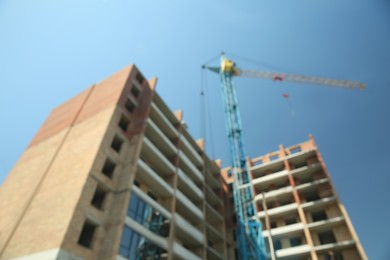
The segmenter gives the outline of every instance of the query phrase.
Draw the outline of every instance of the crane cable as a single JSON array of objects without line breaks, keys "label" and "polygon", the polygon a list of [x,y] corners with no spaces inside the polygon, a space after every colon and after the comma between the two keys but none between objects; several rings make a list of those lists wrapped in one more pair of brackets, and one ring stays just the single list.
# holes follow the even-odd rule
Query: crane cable
[{"label": "crane cable", "polygon": [[[215,158],[214,142],[213,137],[213,129],[211,117],[211,111],[210,101],[208,95],[206,95],[207,85],[207,79],[206,74],[204,69],[202,67],[201,74],[201,84],[200,89],[201,101],[201,105],[200,128],[201,126],[200,132],[204,139],[205,145],[205,151],[208,144],[206,141],[208,135],[209,135],[210,143],[209,145],[210,149],[210,154],[212,158]],[[207,130],[207,126],[209,126],[210,131],[208,133]],[[208,63],[212,62],[215,58],[211,59]]]}]

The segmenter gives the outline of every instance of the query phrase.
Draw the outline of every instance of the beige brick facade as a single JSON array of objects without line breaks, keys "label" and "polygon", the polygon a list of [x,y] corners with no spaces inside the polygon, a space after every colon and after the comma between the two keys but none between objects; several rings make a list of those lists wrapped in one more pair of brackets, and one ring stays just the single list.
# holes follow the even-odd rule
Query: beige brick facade
[{"label": "beige brick facade", "polygon": [[[124,243],[125,229],[146,239],[136,242],[146,248],[143,253],[153,253],[171,259],[224,259],[227,253],[223,215],[223,191],[218,167],[203,152],[182,125],[182,113],[176,114],[172,113],[154,90],[157,83],[156,79],[146,81],[135,66],[131,65],[105,80],[91,87],[52,111],[50,115],[8,176],[0,189],[0,259],[85,259],[127,259],[125,253],[119,251],[119,245]],[[130,218],[127,205],[136,198],[146,207],[143,213],[153,217],[164,215],[164,222],[160,222],[161,228],[168,225],[169,232],[168,236],[153,230],[153,226],[145,227],[149,223]]]}]

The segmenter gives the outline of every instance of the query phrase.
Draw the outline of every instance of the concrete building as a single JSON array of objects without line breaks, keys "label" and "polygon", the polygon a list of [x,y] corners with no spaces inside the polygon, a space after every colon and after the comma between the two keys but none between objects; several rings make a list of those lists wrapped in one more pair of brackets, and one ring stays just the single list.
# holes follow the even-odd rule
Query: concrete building
[{"label": "concrete building", "polygon": [[[263,225],[263,233],[268,249],[273,248],[276,259],[349,260],[366,260],[367,258],[347,213],[335,190],[324,162],[312,136],[309,136],[309,141],[286,148],[281,145],[279,150],[254,159],[247,158],[250,166],[251,182],[254,192],[254,199],[257,210],[257,216]],[[232,180],[228,173],[228,169],[224,169],[222,174],[230,186]],[[232,240],[232,223],[227,222],[229,229],[228,239]]]},{"label": "concrete building", "polygon": [[7,177],[0,190],[0,259],[119,259],[227,259],[227,249],[223,202],[225,198],[219,166],[208,158],[202,150],[202,142],[193,140],[183,123],[181,111],[173,114],[155,91],[156,79],[146,80],[135,66],[131,65],[105,80],[90,87],[80,94],[53,110],[33,140]]}]

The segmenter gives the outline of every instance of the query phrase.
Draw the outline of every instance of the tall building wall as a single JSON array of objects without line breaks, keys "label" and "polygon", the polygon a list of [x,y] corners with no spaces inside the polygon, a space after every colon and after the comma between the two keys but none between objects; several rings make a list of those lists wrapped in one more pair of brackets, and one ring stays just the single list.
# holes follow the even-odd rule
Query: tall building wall
[{"label": "tall building wall", "polygon": [[130,254],[154,254],[166,259],[225,259],[227,252],[223,216],[223,195],[219,167],[205,155],[201,147],[189,135],[182,120],[182,113],[172,113],[155,91],[156,79],[146,81],[135,66],[129,66],[107,79],[93,86],[57,108],[52,112],[20,159],[7,177],[0,190],[0,259],[11,259],[20,257],[26,259],[131,259]]},{"label": "tall building wall", "polygon": [[[311,135],[308,141],[286,148],[281,145],[279,150],[256,158],[248,158],[248,165],[250,165],[251,182],[254,192],[253,196],[257,211],[257,216],[263,225],[263,235],[267,244],[268,250],[274,252],[276,259],[345,259],[367,259],[364,251],[347,213],[338,196],[321,155]],[[233,180],[229,175],[229,169],[226,169],[221,173],[230,186]]]}]

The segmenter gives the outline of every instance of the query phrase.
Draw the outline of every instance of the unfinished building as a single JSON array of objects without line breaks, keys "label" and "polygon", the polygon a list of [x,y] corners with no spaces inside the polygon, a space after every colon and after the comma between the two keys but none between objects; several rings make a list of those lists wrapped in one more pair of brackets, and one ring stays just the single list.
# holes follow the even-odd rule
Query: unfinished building
[{"label": "unfinished building", "polygon": [[[263,233],[270,255],[272,250],[275,259],[350,260],[366,260],[367,258],[347,213],[335,190],[324,162],[312,136],[309,136],[309,141],[286,148],[281,145],[279,150],[253,159],[249,158],[247,162],[250,166],[251,184],[254,192],[253,196],[257,212],[257,217],[262,223]],[[235,224],[228,221],[233,212],[230,210],[226,219],[228,226],[228,241],[234,241],[233,232]],[[228,168],[223,170],[223,175],[232,190],[232,179]],[[230,202],[234,201],[231,193]]]},{"label": "unfinished building", "polygon": [[135,66],[131,65],[105,80],[90,87],[80,94],[54,109],[5,180],[0,190],[0,259],[210,259],[227,259],[227,248],[223,201],[225,200],[219,166],[208,158],[202,148],[202,142],[196,142],[189,134],[182,120],[182,112],[173,113],[155,91],[156,79],[146,80]]}]

